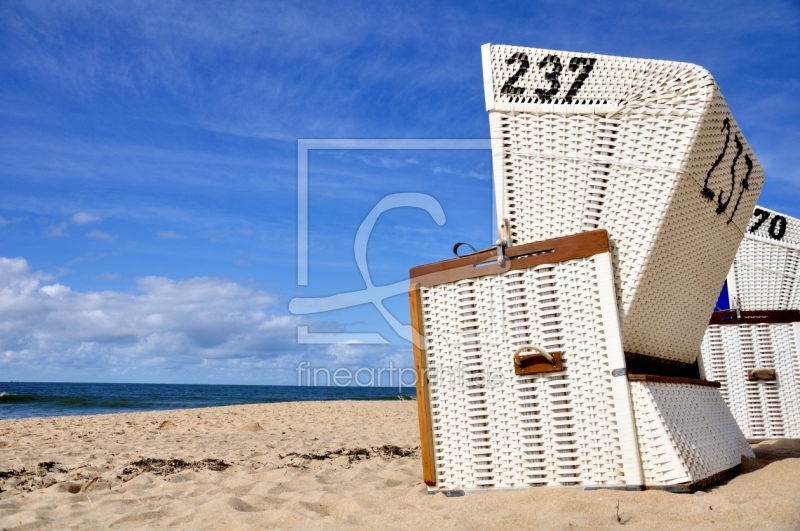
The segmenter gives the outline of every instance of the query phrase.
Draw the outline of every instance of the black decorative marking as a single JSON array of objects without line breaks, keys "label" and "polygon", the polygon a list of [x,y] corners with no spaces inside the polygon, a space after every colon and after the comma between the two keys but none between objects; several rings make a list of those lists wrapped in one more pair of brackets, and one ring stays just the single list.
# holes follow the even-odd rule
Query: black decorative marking
[{"label": "black decorative marking", "polygon": [[749,189],[749,178],[753,168],[752,160],[750,159],[749,155],[745,154],[745,162],[747,167],[747,171],[741,183],[740,190],[736,203],[731,213],[727,224],[731,223],[740,203],[742,197],[745,191],[745,190]]},{"label": "black decorative marking", "polygon": [[527,55],[521,52],[516,52],[505,62],[509,65],[519,62],[520,65],[517,71],[506,81],[501,90],[501,94],[524,94],[526,89],[523,87],[515,87],[514,84],[526,73],[529,68],[529,61]]},{"label": "black decorative marking", "polygon": [[705,179],[702,192],[704,196],[713,201],[715,194],[708,186],[709,181],[712,173],[723,159],[728,146],[730,134],[730,127],[729,118],[724,118],[723,125],[721,131],[725,131],[727,128],[727,132],[722,151],[709,170]]},{"label": "black decorative marking", "polygon": [[717,214],[720,214],[726,211],[732,197],[735,187],[735,166],[743,150],[743,146],[736,134],[734,138],[737,148],[737,152],[733,159],[730,170],[731,176],[731,188],[727,199],[723,204],[722,198],[723,192],[722,189],[717,197],[718,206],[716,210]]},{"label": "black decorative marking", "polygon": [[753,215],[760,218],[753,224],[749,230],[750,233],[755,233],[763,224],[769,218],[770,214],[769,212],[759,208],[755,208]]},{"label": "black decorative marking", "polygon": [[554,55],[548,55],[541,61],[538,64],[539,69],[545,68],[549,65],[552,65],[553,69],[545,74],[545,79],[550,81],[551,85],[549,89],[536,89],[535,93],[541,97],[545,101],[550,102],[553,96],[557,94],[560,87],[559,77],[562,70],[562,65],[558,56]]},{"label": "black decorative marking", "polygon": [[589,72],[591,72],[596,61],[596,58],[587,58],[575,57],[570,59],[569,70],[574,72],[582,65],[582,70],[574,80],[568,91],[565,99],[567,103],[572,103],[572,99],[576,96],[578,91],[582,86],[583,82],[588,78]]},{"label": "black decorative marking", "polygon": [[[768,230],[770,237],[778,241],[782,240],[785,234],[787,226],[787,221],[785,217],[780,215],[777,215],[773,217]],[[780,225],[780,228],[777,226]]]}]

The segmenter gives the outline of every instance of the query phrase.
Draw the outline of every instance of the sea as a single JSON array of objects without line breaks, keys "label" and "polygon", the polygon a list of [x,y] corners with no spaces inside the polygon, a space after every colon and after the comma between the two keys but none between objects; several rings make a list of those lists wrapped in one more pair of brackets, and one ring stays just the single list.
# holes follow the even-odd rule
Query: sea
[{"label": "sea", "polygon": [[406,387],[362,387],[247,385],[141,384],[96,383],[48,383],[0,382],[0,419],[98,414],[223,406],[229,405],[302,401],[351,400],[415,400],[415,389]]}]

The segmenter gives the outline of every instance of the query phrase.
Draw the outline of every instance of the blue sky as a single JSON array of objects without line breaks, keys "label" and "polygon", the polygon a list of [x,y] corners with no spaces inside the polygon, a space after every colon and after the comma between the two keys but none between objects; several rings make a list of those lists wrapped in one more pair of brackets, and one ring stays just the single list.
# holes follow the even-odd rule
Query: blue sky
[{"label": "blue sky", "polygon": [[[7,2],[0,4],[0,183],[0,368],[0,380],[237,383],[294,383],[296,363],[306,359],[318,366],[411,365],[411,350],[371,305],[299,317],[287,311],[292,297],[324,296],[364,287],[353,256],[353,238],[362,220],[384,195],[419,191],[438,199],[448,220],[440,227],[423,210],[405,209],[384,213],[371,235],[368,257],[375,284],[403,281],[410,266],[446,258],[456,240],[487,246],[491,236],[491,173],[489,151],[312,151],[309,172],[309,285],[297,286],[297,138],[488,138],[479,49],[485,42],[691,62],[712,72],[768,176],[760,204],[800,218],[800,6],[795,2],[485,2],[423,3],[89,2],[68,0],[61,2]],[[298,324],[314,332],[378,332],[390,342],[385,345],[297,345]],[[408,322],[405,296],[387,299],[387,306],[402,322]]]}]

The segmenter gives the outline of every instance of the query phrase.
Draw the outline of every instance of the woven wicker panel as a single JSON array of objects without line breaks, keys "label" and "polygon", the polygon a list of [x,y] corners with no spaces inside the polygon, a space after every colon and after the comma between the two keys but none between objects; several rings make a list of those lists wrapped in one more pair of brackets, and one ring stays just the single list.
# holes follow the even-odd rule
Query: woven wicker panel
[{"label": "woven wicker panel", "polygon": [[688,384],[639,382],[631,382],[637,433],[646,486],[671,485],[696,482],[732,468],[740,464],[742,456],[755,457],[753,452],[724,402],[719,390],[715,388]]},{"label": "woven wicker panel", "polygon": [[[494,185],[499,219],[510,221],[512,243],[524,243],[600,228],[606,228],[611,236],[618,304],[625,351],[690,363],[695,360],[709,318],[763,184],[764,172],[738,127],[710,73],[695,65],[502,46],[484,46],[484,71],[492,141]],[[524,54],[527,68],[512,80],[524,65],[520,54]],[[552,77],[558,63],[561,67],[558,77]]]},{"label": "woven wicker panel", "polygon": [[741,308],[745,310],[775,310],[800,309],[800,220],[762,207],[757,207],[749,225],[748,232],[738,250],[728,278],[730,298],[736,297]]},{"label": "woven wicker panel", "polygon": [[[800,438],[800,323],[787,324],[776,324],[709,326],[702,345],[702,361],[706,377],[722,384],[720,391],[741,429],[748,438]],[[758,368],[771,368],[776,370],[777,379],[773,381],[748,381],[746,371]]]},{"label": "woven wicker panel", "polygon": [[[430,404],[437,489],[519,488],[545,486],[642,484],[628,384],[624,377],[611,377],[611,370],[625,366],[617,318],[610,253],[603,253],[589,257],[421,288],[423,326],[430,383]],[[520,346],[531,344],[562,353],[564,371],[519,377],[515,375],[511,355]]]}]

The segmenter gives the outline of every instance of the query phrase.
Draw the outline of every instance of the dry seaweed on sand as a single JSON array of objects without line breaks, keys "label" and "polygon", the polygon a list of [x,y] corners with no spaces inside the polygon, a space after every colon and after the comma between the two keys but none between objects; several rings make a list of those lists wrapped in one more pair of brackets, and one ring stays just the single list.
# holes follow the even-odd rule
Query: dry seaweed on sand
[{"label": "dry seaweed on sand", "polygon": [[223,460],[210,458],[192,462],[179,459],[141,458],[124,467],[118,476],[124,483],[143,473],[148,472],[162,476],[178,473],[188,469],[199,470],[205,469],[215,471],[223,471],[232,466]]},{"label": "dry seaweed on sand", "polygon": [[415,457],[418,453],[419,448],[403,448],[398,446],[390,445],[384,445],[378,449],[380,455],[387,457]]},{"label": "dry seaweed on sand", "polygon": [[332,460],[341,457],[347,457],[349,463],[366,459],[370,459],[376,457],[390,458],[415,457],[418,453],[419,448],[403,447],[392,445],[386,445],[379,447],[362,448],[358,447],[349,449],[346,448],[318,453],[303,453],[291,452],[284,455],[278,455],[281,460],[288,458],[297,458],[308,461],[319,461]]},{"label": "dry seaweed on sand", "polygon": [[[9,487],[14,490],[21,491],[31,491],[48,487],[63,480],[63,474],[67,474],[68,470],[59,463],[51,461],[39,462],[34,469],[28,469],[24,467],[18,470],[0,471],[0,486]],[[6,491],[10,490],[8,487],[1,490]]]},{"label": "dry seaweed on sand", "polygon": [[37,473],[41,475],[51,472],[66,473],[69,471],[61,466],[59,462],[47,461],[45,462],[41,462],[37,464]]}]

